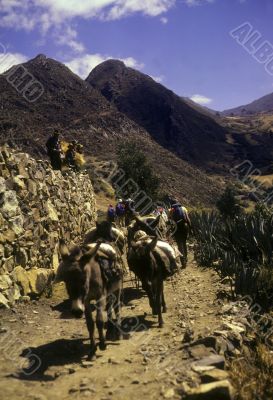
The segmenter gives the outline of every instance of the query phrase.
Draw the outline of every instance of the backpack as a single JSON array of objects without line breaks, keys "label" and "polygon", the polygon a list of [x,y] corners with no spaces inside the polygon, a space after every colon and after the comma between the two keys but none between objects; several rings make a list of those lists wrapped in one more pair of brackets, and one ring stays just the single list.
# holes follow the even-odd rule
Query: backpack
[{"label": "backpack", "polygon": [[184,211],[181,205],[179,204],[177,204],[173,206],[173,211],[172,216],[174,221],[177,222],[181,220],[185,221],[186,220]]},{"label": "backpack", "polygon": [[125,213],[125,206],[124,208],[123,204],[119,203],[116,205],[116,215],[119,216],[123,216]]},{"label": "backpack", "polygon": [[116,214],[115,211],[116,210],[112,207],[109,207],[108,210],[108,217],[114,218]]}]

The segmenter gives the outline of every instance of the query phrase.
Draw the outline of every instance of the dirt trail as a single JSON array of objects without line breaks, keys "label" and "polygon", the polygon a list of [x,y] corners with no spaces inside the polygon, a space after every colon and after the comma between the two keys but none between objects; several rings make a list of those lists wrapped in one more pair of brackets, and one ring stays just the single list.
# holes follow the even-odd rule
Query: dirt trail
[{"label": "dirt trail", "polygon": [[[87,346],[87,331],[84,319],[78,320],[70,318],[67,302],[63,302],[64,296],[63,286],[58,286],[54,291],[52,298],[18,305],[15,310],[1,311],[0,340],[1,357],[0,366],[0,399],[25,400],[74,399],[91,398],[95,400],[112,399],[121,400],[170,398],[177,399],[181,398],[181,389],[185,383],[190,385],[197,381],[197,375],[189,368],[192,361],[182,345],[183,335],[206,336],[216,330],[220,323],[218,314],[221,307],[221,301],[217,299],[217,293],[220,287],[219,279],[213,271],[198,269],[191,258],[187,268],[171,281],[167,282],[165,289],[168,312],[164,314],[165,324],[163,329],[157,328],[157,318],[151,315],[147,299],[139,289],[133,288],[131,283],[125,283],[124,306],[122,310],[123,327],[126,332],[122,341],[109,343],[105,352],[98,351],[97,358],[93,363],[86,362]],[[42,360],[39,372],[28,377],[17,373],[24,359],[19,354],[26,353],[28,348]],[[133,330],[138,324],[138,332]]]}]

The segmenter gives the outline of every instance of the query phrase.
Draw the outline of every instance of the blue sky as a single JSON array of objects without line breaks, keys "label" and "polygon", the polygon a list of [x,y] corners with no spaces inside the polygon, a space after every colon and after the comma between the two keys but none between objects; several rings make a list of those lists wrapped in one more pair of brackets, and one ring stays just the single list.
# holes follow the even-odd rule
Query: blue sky
[{"label": "blue sky", "polygon": [[265,64],[257,61],[251,54],[230,35],[230,31],[247,22],[252,26],[253,31],[259,31],[261,45],[266,41],[273,45],[273,0],[74,0],[0,0],[0,71],[7,69],[11,64],[23,62],[41,53],[65,63],[75,72],[84,78],[99,63],[108,58],[118,58],[124,60],[128,66],[140,69],[180,95],[190,97],[200,103],[215,109],[221,110],[244,104],[273,91],[273,75],[266,71]]}]

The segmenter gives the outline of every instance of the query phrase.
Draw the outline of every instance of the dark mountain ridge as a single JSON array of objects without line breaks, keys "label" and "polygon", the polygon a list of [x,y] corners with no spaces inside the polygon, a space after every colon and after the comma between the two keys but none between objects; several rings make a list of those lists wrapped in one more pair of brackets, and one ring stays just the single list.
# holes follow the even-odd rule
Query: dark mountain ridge
[{"label": "dark mountain ridge", "polygon": [[209,116],[199,112],[170,90],[155,81],[147,75],[126,66],[123,62],[115,60],[108,60],[93,69],[86,80],[92,87],[100,91],[102,95],[122,113],[146,130],[154,140],[183,159],[201,167],[217,169],[217,164],[227,161],[227,150],[229,146],[226,141],[226,130]]},{"label": "dark mountain ridge", "polygon": [[246,105],[244,105],[223,111],[221,115],[228,116],[244,116],[257,114],[262,113],[273,113],[273,93],[264,96]]}]

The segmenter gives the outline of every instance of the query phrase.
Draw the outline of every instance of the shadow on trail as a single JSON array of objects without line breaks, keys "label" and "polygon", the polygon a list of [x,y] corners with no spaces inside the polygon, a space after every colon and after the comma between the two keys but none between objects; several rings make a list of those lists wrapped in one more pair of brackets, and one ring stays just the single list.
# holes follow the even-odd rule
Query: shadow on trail
[{"label": "shadow on trail", "polygon": [[145,319],[146,315],[139,315],[135,316],[122,318],[122,322],[121,327],[122,334],[132,334],[136,332],[143,332],[147,331],[155,325],[156,325],[156,323]]},{"label": "shadow on trail", "polygon": [[[55,380],[57,376],[47,375],[45,373],[50,366],[64,366],[67,364],[80,363],[83,357],[87,354],[88,350],[88,339],[58,339],[58,340],[36,347],[24,349],[20,355],[22,357],[26,357],[26,366],[19,371],[19,373],[13,375],[14,378],[25,380],[42,381],[48,381]],[[84,341],[87,342],[85,345]]]},{"label": "shadow on trail", "polygon": [[[17,373],[12,375],[13,378],[24,380],[37,381],[54,381],[59,375],[46,374],[46,371],[53,366],[64,366],[72,364],[80,364],[88,353],[89,347],[89,338],[84,339],[60,339],[41,345],[37,347],[27,348],[23,350],[20,356],[26,358],[27,365]],[[144,315],[140,315],[136,316],[123,318],[120,330],[121,336],[122,339],[135,340],[134,335],[135,332],[143,332],[144,335],[155,323],[150,321],[146,321]],[[114,341],[107,341],[107,346],[119,346],[120,342]]]},{"label": "shadow on trail", "polygon": [[[81,364],[84,357],[88,355],[89,345],[88,333],[86,328],[86,338],[82,339],[60,339],[46,343],[37,347],[27,348],[23,350],[20,356],[26,359],[26,367],[11,376],[22,380],[39,381],[54,381],[60,374],[53,371],[47,372],[48,368],[56,366],[62,367],[73,364]],[[147,335],[149,330],[158,324],[154,321],[146,320],[146,313],[143,315],[123,316],[120,329],[121,339],[125,339],[134,342],[134,341],[143,340],[143,335]],[[61,319],[75,319],[71,313],[71,304],[70,300],[65,300],[51,307],[53,311],[59,311]],[[143,297],[144,291],[134,288],[125,288],[123,292],[122,302],[126,307],[132,300],[137,300]],[[107,340],[107,346],[119,346],[120,342]],[[60,371],[68,374],[69,370]],[[142,334],[134,336],[136,332]],[[95,304],[94,307],[92,311],[95,311]]]},{"label": "shadow on trail", "polygon": [[137,300],[142,298],[146,295],[144,291],[140,289],[132,287],[128,287],[123,289],[122,300],[122,301],[125,306],[129,304],[128,303],[134,300]]}]

